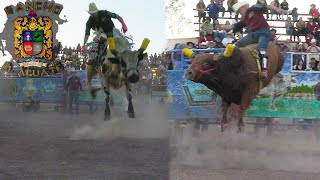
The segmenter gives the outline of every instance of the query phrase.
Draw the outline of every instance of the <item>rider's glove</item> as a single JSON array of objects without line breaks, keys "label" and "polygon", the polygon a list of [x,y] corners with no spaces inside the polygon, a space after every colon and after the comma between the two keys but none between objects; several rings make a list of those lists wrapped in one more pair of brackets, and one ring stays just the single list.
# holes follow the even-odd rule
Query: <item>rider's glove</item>
[{"label": "rider's glove", "polygon": [[128,30],[126,24],[124,23],[122,23],[122,30],[125,34],[127,30]]}]

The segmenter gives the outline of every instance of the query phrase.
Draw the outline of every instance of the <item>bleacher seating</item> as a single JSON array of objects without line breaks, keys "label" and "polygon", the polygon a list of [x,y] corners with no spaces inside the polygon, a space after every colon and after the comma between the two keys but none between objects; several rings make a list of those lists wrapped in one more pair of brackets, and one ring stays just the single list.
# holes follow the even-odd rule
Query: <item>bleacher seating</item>
[{"label": "bleacher seating", "polygon": [[[270,26],[270,28],[273,28],[277,30],[276,37],[280,36],[278,40],[280,42],[284,42],[285,40],[290,38],[291,37],[287,34],[286,33],[285,25],[286,19],[287,21],[287,15],[285,15],[284,14],[284,19],[275,19],[277,15],[273,15],[273,19],[271,21],[271,13],[269,13],[269,19],[267,19],[268,22]],[[218,19],[220,24],[225,24],[226,21],[229,21],[231,24],[234,19],[235,18],[230,18],[230,13],[226,11],[224,17],[222,17],[222,13],[220,11],[219,16],[219,18]],[[303,21],[307,23],[310,16],[309,14],[299,14],[298,17],[302,17]],[[198,21],[193,24],[198,25],[198,28],[194,30],[198,32],[200,31],[200,25],[203,23],[199,23],[198,20],[198,16],[196,15],[194,15],[195,19],[196,17]],[[197,13],[196,9],[193,9],[195,13]],[[304,42],[304,38],[301,38],[302,42]],[[232,16],[234,17],[235,14],[233,12]],[[241,16],[242,15],[239,15],[239,19]],[[292,16],[290,15],[288,15],[290,17]],[[282,15],[279,16],[282,17]],[[266,13],[265,16],[266,18]]]}]

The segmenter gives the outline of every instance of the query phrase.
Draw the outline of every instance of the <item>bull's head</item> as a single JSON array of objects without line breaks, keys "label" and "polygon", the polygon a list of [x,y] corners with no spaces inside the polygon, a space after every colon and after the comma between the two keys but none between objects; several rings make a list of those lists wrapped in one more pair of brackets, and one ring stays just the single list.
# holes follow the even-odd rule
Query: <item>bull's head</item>
[{"label": "bull's head", "polygon": [[[216,69],[218,63],[225,58],[230,58],[232,55],[234,50],[234,46],[232,45],[228,45],[225,50],[223,54],[219,55],[215,54],[211,54],[195,55],[190,49],[186,48],[182,51],[184,55],[191,58],[191,65],[186,71],[185,75],[185,79],[195,81],[193,82],[198,82],[202,80],[202,77],[213,73]],[[216,77],[211,75],[210,78],[214,78]]]},{"label": "bull's head", "polygon": [[127,50],[121,53],[117,54],[117,56],[113,58],[108,58],[108,60],[112,63],[120,64],[123,72],[125,75],[125,76],[130,83],[134,83],[138,82],[139,78],[139,75],[137,69],[138,66],[140,61],[147,59],[147,53],[144,53],[150,41],[149,39],[145,38],[140,48],[136,51]]}]

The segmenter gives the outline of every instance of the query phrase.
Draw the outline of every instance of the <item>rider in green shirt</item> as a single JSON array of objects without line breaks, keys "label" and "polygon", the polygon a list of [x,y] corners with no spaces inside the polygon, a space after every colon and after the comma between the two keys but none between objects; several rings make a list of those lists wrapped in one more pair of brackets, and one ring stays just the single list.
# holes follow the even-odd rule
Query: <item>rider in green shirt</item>
[{"label": "rider in green shirt", "polygon": [[[112,18],[117,19],[122,25],[122,31],[125,33],[127,31],[127,27],[122,18],[122,17],[114,13],[104,10],[98,10],[94,2],[89,4],[89,9],[88,14],[89,12],[90,16],[86,24],[86,28],[83,48],[84,48],[86,44],[90,34],[90,30],[92,29],[97,31],[101,31],[104,33],[101,33],[99,40],[98,53],[99,53],[101,44],[105,43],[105,42],[108,38],[109,47],[112,53],[113,52],[115,56],[116,54],[114,42],[113,33],[114,24],[112,20],[111,21]],[[100,57],[100,54],[97,56]]]}]

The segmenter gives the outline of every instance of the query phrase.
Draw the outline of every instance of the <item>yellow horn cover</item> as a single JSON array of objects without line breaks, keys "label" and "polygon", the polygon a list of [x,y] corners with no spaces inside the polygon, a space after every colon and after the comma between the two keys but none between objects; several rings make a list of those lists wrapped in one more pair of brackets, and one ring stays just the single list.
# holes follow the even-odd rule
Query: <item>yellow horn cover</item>
[{"label": "yellow horn cover", "polygon": [[148,38],[144,38],[144,39],[140,48],[144,50],[146,50],[148,46],[148,45],[150,42],[150,40]]},{"label": "yellow horn cover", "polygon": [[115,50],[115,45],[114,38],[112,37],[110,37],[106,40],[108,40],[109,49],[111,50]]},{"label": "yellow horn cover", "polygon": [[182,51],[183,54],[188,57],[191,58],[193,54],[193,51],[188,48],[184,48]]},{"label": "yellow horn cover", "polygon": [[231,44],[228,44],[225,49],[224,54],[225,57],[230,57],[232,55],[234,48],[235,47]]}]

